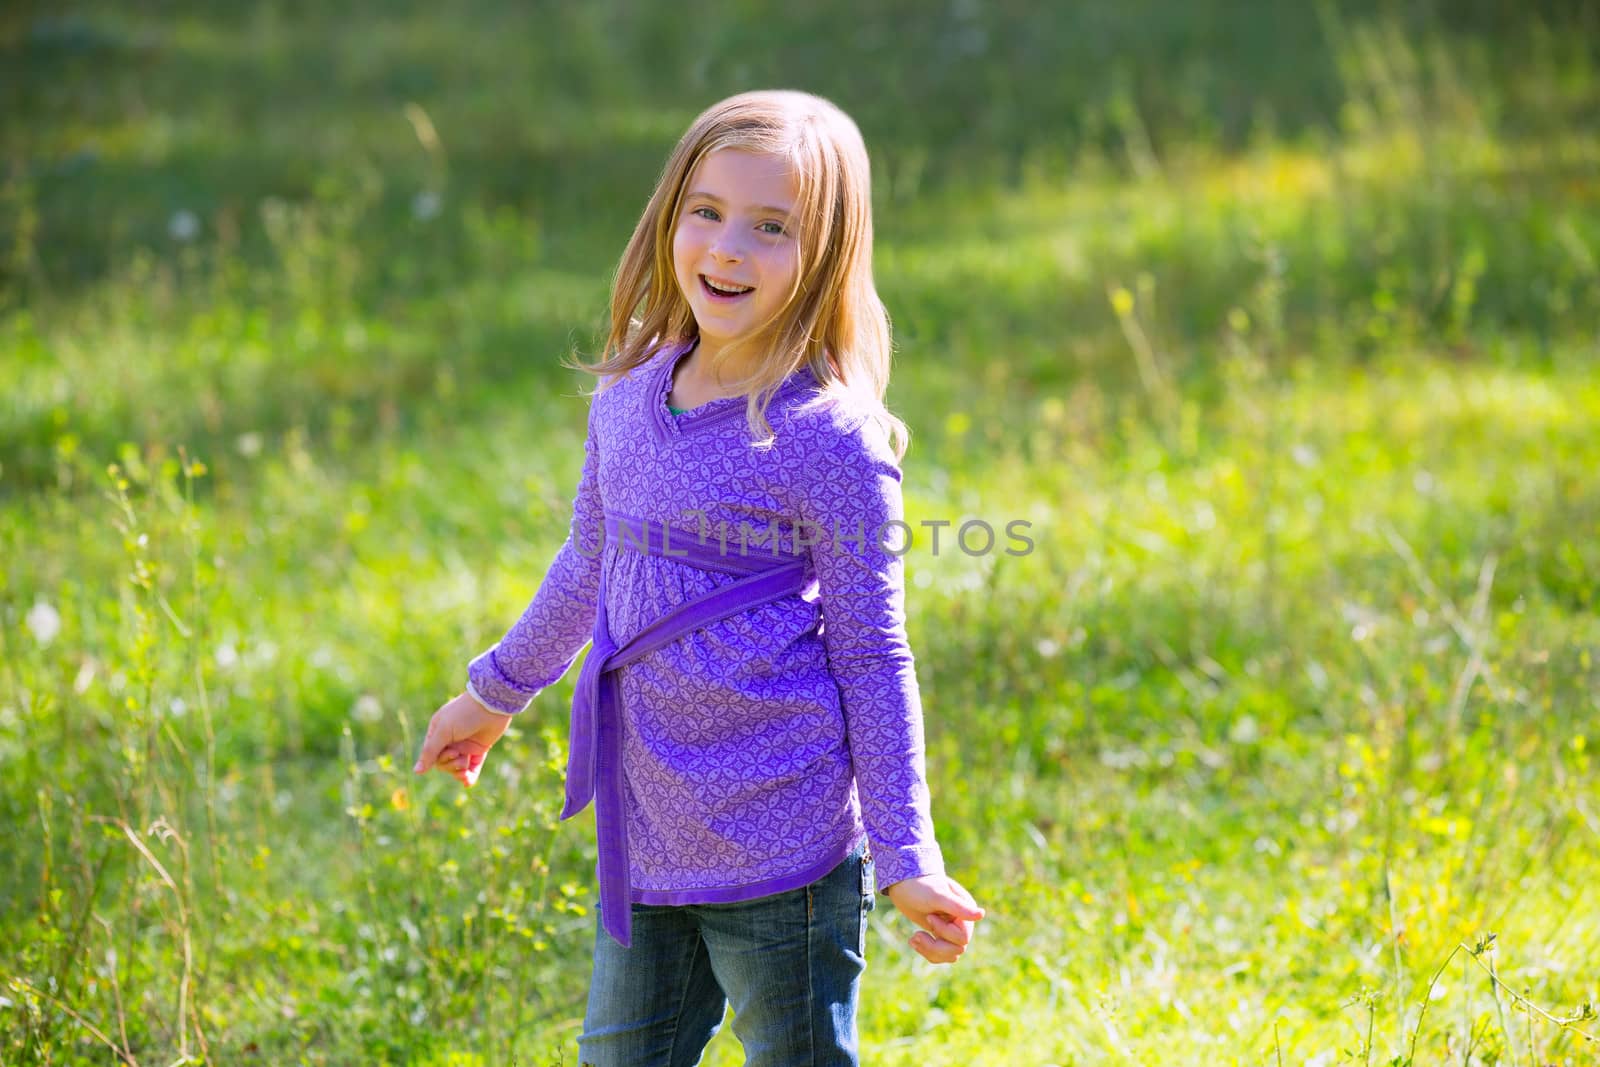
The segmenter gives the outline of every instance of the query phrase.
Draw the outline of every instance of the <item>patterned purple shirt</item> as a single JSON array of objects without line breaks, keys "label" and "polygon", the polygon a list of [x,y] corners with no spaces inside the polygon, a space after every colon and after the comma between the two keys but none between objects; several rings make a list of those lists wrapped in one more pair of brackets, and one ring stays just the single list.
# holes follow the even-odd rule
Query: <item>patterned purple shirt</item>
[{"label": "patterned purple shirt", "polygon": [[807,884],[828,871],[867,835],[880,887],[945,870],[930,814],[919,691],[906,632],[903,544],[901,475],[889,443],[874,423],[837,400],[797,410],[820,394],[817,382],[805,367],[788,377],[766,410],[778,438],[769,450],[752,446],[743,397],[722,397],[675,416],[667,408],[674,370],[693,345],[668,345],[591,402],[583,467],[570,532],[523,616],[467,669],[471,692],[491,708],[516,713],[569,670],[594,633],[603,570],[610,639],[622,646],[666,611],[736,580],[735,575],[628,548],[605,536],[607,515],[693,532],[719,552],[804,558],[804,589],[694,629],[618,669],[621,784],[633,902],[676,904],[750,899]]}]

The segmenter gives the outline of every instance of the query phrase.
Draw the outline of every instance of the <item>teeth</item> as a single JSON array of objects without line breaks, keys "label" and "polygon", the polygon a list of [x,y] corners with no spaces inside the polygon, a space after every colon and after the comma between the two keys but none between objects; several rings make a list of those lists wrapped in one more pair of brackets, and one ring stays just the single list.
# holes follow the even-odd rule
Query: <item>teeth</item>
[{"label": "teeth", "polygon": [[753,287],[726,287],[712,281],[708,278],[703,278],[708,287],[712,289],[713,291],[727,295],[739,295],[751,291]]}]

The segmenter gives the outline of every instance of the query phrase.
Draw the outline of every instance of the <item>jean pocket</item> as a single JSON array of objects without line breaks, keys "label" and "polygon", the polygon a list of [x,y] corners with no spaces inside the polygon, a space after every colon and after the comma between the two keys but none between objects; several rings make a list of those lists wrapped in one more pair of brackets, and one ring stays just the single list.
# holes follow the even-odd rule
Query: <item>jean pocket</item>
[{"label": "jean pocket", "polygon": [[873,862],[869,855],[864,857],[860,867],[860,902],[858,918],[857,954],[865,961],[867,947],[867,936],[869,925],[869,915],[875,907],[875,883]]},{"label": "jean pocket", "polygon": [[872,911],[876,904],[875,865],[869,853],[863,859],[860,870],[860,888],[865,911]]}]

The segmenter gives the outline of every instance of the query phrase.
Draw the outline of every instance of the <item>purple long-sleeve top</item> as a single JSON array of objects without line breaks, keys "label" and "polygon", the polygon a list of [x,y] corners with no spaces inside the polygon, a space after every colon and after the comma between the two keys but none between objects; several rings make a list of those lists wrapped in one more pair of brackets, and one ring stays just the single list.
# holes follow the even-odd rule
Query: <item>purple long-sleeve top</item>
[{"label": "purple long-sleeve top", "polygon": [[803,885],[827,872],[867,835],[880,889],[907,878],[944,872],[930,814],[919,691],[906,631],[904,570],[895,523],[904,520],[900,471],[885,434],[844,400],[799,406],[821,395],[808,368],[790,374],[766,409],[777,443],[765,450],[754,445],[742,397],[719,398],[676,416],[667,407],[674,371],[693,344],[669,344],[591,400],[583,466],[569,532],[527,609],[498,643],[471,661],[468,688],[489,707],[515,714],[566,673],[593,636],[601,587],[611,639],[621,646],[665,612],[737,579],[669,556],[631,550],[604,534],[607,514],[699,533],[719,551],[748,553],[797,552],[805,557],[802,590],[700,627],[617,670],[621,779],[632,901],[650,905],[748,900]]}]

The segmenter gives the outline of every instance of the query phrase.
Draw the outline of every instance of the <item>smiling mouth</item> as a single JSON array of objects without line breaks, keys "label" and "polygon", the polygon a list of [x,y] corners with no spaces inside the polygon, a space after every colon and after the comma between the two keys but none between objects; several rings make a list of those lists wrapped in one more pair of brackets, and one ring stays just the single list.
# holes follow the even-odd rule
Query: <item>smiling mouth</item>
[{"label": "smiling mouth", "polygon": [[715,282],[705,275],[699,275],[702,285],[708,292],[714,296],[726,299],[738,297],[753,291],[754,287],[734,285],[720,282]]}]

